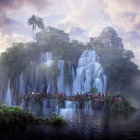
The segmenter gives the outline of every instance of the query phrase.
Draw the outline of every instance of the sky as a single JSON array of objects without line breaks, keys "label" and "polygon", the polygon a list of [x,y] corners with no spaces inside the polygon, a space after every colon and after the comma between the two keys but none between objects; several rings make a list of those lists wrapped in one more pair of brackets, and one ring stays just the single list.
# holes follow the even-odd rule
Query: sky
[{"label": "sky", "polygon": [[122,39],[123,40],[124,48],[133,51],[135,55],[135,59],[132,60],[140,67],[140,8],[140,0],[0,0],[0,52],[5,51],[7,47],[11,47],[13,42],[24,42],[32,40],[32,36],[31,27],[28,26],[27,22],[28,18],[34,14],[42,18],[44,22],[45,26],[52,26],[61,29],[70,34],[70,37],[74,39],[74,38],[82,41],[89,41],[89,37],[96,37],[100,35],[100,33],[105,27],[110,26],[114,28]]}]

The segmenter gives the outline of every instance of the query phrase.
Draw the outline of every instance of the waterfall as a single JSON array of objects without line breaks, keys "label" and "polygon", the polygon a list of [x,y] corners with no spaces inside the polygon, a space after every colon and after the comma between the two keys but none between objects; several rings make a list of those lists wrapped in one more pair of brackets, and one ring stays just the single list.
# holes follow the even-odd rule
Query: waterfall
[{"label": "waterfall", "polygon": [[60,71],[59,75],[57,79],[57,83],[58,93],[63,93],[64,91],[64,68],[63,70],[64,64],[64,60],[59,60],[58,63],[58,67],[60,70]]},{"label": "waterfall", "polygon": [[19,80],[19,93],[21,94],[25,94],[25,87],[23,77],[23,73],[21,73]]},{"label": "waterfall", "polygon": [[5,101],[7,106],[11,106],[12,104],[12,97],[11,96],[12,92],[10,86],[11,82],[12,81],[8,80],[7,88]]},{"label": "waterfall", "polygon": [[104,85],[104,92],[106,92],[107,84],[107,76],[105,75],[103,75]]},{"label": "waterfall", "polygon": [[41,63],[47,65],[49,68],[54,60],[53,59],[53,57],[51,52],[47,52],[45,53],[41,53]]},{"label": "waterfall", "polygon": [[74,81],[73,88],[73,93],[81,93],[79,92],[85,93],[90,91],[90,88],[92,88],[96,87],[99,92],[101,92],[105,91],[106,85],[106,79],[103,74],[103,70],[100,63],[98,61],[99,61],[99,57],[98,60],[95,58],[97,58],[96,54],[94,50],[85,50],[79,59],[78,64],[78,66],[76,70],[76,77]]},{"label": "waterfall", "polygon": [[[38,66],[34,65],[35,63],[31,61],[31,68],[30,75],[28,76],[26,80],[27,81],[25,84],[24,77],[27,73],[21,73],[18,82],[19,80],[19,93],[22,94],[26,94],[26,90],[28,94],[29,93],[33,92],[32,91],[36,93],[38,92],[43,93],[45,89],[47,94],[48,93],[52,94],[56,92],[57,93],[62,93],[68,96],[70,95],[74,95],[78,92],[79,93],[85,93],[90,91],[90,88],[92,88],[96,87],[99,92],[106,92],[107,82],[107,78],[103,71],[102,67],[99,61],[101,61],[100,60],[99,56],[97,56],[95,51],[93,50],[85,50],[82,54],[78,61],[78,65],[75,71],[73,65],[69,62],[67,63],[63,60],[56,60],[52,59],[54,58],[51,52],[41,53],[40,56],[40,64],[42,64]],[[56,78],[56,83],[54,84],[51,79],[51,72],[49,76],[48,73],[48,69],[51,70],[51,64],[56,61],[59,70],[59,74]],[[11,94],[12,92],[10,88],[10,82],[8,82],[6,93],[6,100],[10,105],[12,101],[11,98]],[[43,73],[43,77],[39,67],[43,65],[48,67],[44,67],[43,71],[45,70],[47,71]],[[66,70],[64,73],[64,69]],[[67,80],[67,82],[65,81],[63,80]]]},{"label": "waterfall", "polygon": [[[101,65],[99,61],[101,61],[100,60],[99,56],[97,56],[95,51],[93,50],[85,50],[82,54],[78,61],[78,66],[76,69],[76,74],[73,67],[71,64],[72,63],[67,63],[67,67],[68,71],[67,73],[70,78],[71,76],[72,82],[71,84],[69,80],[67,84],[64,83],[64,69],[65,61],[63,60],[54,60],[51,52],[41,53],[40,57],[41,63],[41,64],[46,65],[51,68],[51,64],[55,61],[57,63],[59,70],[59,74],[57,78],[57,93],[63,93],[67,95],[74,95],[78,92],[79,93],[85,93],[90,91],[90,88],[92,88],[96,87],[99,92],[104,92],[106,91],[107,81],[106,75],[104,73]],[[37,86],[39,85],[39,90],[38,92],[42,92],[45,86],[47,86],[46,91],[46,93],[53,93],[55,88],[51,81],[46,77],[46,78],[47,83],[45,83],[40,79],[39,78],[39,74],[38,67],[36,67],[34,77],[30,78],[32,79],[31,82],[34,78],[33,87],[30,87],[30,90],[35,90],[33,91],[37,92]],[[20,79],[20,93],[24,93],[25,92],[25,88],[23,78],[23,74],[21,74]],[[47,76],[47,70],[46,72],[46,76]]]},{"label": "waterfall", "polygon": [[49,84],[47,89],[47,93],[50,93],[51,92],[50,87],[51,89],[51,85]]},{"label": "waterfall", "polygon": [[36,67],[35,72],[35,80],[34,87],[34,91],[37,92],[38,79],[38,67]]}]

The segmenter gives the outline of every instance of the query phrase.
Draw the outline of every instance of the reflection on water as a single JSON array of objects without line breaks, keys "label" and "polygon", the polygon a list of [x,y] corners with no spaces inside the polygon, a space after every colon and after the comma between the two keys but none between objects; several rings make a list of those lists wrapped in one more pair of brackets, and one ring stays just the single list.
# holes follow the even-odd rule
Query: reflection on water
[{"label": "reflection on water", "polygon": [[47,104],[46,104],[41,107],[29,108],[29,111],[32,111],[35,116],[37,116],[45,118],[50,116],[52,112],[57,112],[58,114],[63,116],[69,123],[67,126],[57,128],[43,124],[36,124],[25,126],[15,127],[11,129],[4,129],[0,130],[0,140],[3,139],[12,139],[16,140],[17,139],[19,140],[24,139],[29,140],[33,139],[34,140],[39,139],[44,140],[63,139],[67,140],[80,139],[106,139],[110,140],[119,139],[140,139],[140,111],[138,111],[131,113],[112,113],[107,111],[99,110],[94,111],[92,108],[88,107],[80,109],[75,107],[75,104],[72,102],[67,102],[64,107],[56,106],[49,108]]}]

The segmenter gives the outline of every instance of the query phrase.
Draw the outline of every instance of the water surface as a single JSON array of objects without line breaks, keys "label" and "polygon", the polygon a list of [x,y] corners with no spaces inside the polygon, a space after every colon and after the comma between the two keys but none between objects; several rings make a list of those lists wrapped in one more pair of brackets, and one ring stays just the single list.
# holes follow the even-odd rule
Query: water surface
[{"label": "water surface", "polygon": [[53,140],[63,139],[67,140],[84,139],[106,139],[110,140],[119,139],[132,139],[139,140],[140,138],[140,111],[133,112],[129,113],[118,113],[100,110],[95,111],[90,108],[85,108],[81,109],[77,108],[74,108],[68,103],[66,107],[64,108],[54,107],[56,108],[31,108],[28,110],[32,111],[35,116],[37,116],[45,118],[50,116],[52,112],[57,112],[58,114],[63,116],[65,120],[69,122],[67,126],[59,127],[54,127],[44,124],[36,124],[24,126],[8,128],[4,128],[0,130],[0,140],[8,139],[21,140],[23,139],[28,140],[34,140],[38,139],[43,140]]}]

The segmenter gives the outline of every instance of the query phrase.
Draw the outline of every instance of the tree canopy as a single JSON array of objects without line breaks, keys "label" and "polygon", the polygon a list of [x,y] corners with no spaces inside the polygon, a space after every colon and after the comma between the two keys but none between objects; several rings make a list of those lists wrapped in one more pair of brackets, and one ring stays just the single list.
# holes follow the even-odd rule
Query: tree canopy
[{"label": "tree canopy", "polygon": [[37,17],[34,15],[32,15],[28,20],[28,25],[31,26],[32,26],[33,36],[33,43],[34,41],[34,32],[36,29],[37,26],[39,29],[44,29],[43,19],[39,17]]}]

